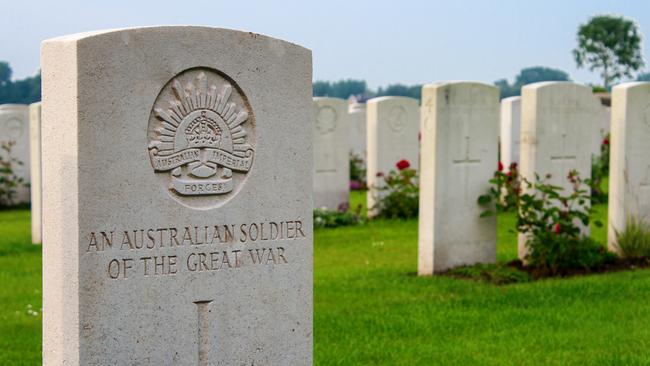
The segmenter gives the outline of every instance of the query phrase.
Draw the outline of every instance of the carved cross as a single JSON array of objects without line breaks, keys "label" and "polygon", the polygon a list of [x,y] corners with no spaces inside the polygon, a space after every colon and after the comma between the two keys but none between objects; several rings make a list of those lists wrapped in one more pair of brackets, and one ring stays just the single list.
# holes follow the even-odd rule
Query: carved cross
[{"label": "carved cross", "polygon": [[452,162],[455,164],[473,164],[480,163],[481,159],[477,157],[470,157],[470,136],[465,136],[465,157],[462,159],[454,159]]},{"label": "carved cross", "polygon": [[210,349],[208,328],[209,330],[209,305],[213,300],[205,300],[203,301],[195,301],[197,308],[198,320],[197,324],[198,362],[198,366],[209,366],[209,349]]},{"label": "carved cross", "polygon": [[[566,143],[566,133],[562,133],[562,150],[559,155],[551,155],[551,160],[554,161],[562,162],[567,161],[571,161],[576,159],[576,155],[571,155],[566,153],[567,148]],[[554,153],[559,153],[557,152],[551,152]]]}]

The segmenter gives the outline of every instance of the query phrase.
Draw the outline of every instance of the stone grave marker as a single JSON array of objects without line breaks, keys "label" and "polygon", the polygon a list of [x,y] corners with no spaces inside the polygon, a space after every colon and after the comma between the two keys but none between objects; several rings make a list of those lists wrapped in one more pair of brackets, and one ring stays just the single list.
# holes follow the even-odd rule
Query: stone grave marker
[{"label": "stone grave marker", "polygon": [[[601,111],[600,102],[594,97],[590,88],[570,82],[542,82],[522,86],[522,127],[520,175],[531,182],[535,182],[535,173],[544,178],[549,174],[551,179],[545,179],[546,182],[564,188],[563,194],[569,194],[572,185],[567,178],[570,171],[576,170],[582,179],[591,178],[591,159],[593,151],[593,140],[599,129],[598,119]],[[527,252],[525,245],[526,235],[519,234],[519,256],[522,260]],[[584,228],[586,234],[589,228]]]},{"label": "stone grave marker", "polygon": [[488,192],[490,186],[489,182],[497,166],[497,157],[499,114],[499,92],[495,86],[473,82],[443,82],[438,84],[424,85],[422,93],[422,128],[420,178],[418,275],[429,275],[461,265],[480,263],[493,263],[496,259],[496,221],[494,217],[480,218],[483,208],[477,204],[478,197]]},{"label": "stone grave marker", "polygon": [[349,187],[350,183],[349,172],[349,126],[347,112],[347,101],[339,98],[318,97],[313,99],[314,143],[314,207],[335,210],[349,202]]},{"label": "stone grave marker", "polygon": [[31,238],[33,244],[40,244],[42,240],[42,197],[41,192],[42,188],[41,173],[41,102],[34,103],[29,106],[30,144],[30,167],[31,183],[30,187],[31,195]]},{"label": "stone grave marker", "polygon": [[419,109],[417,100],[413,98],[389,96],[374,98],[367,101],[367,182],[368,186],[367,199],[368,214],[371,218],[377,214],[376,209],[377,199],[381,197],[381,192],[376,189],[383,184],[383,180],[378,174],[383,175],[387,174],[392,170],[397,170],[396,163],[402,160],[407,160],[412,168],[417,170],[419,165]]},{"label": "stone grave marker", "polygon": [[521,97],[516,96],[502,99],[501,101],[500,128],[500,160],[506,169],[514,162],[519,163],[520,145]]},{"label": "stone grave marker", "polygon": [[312,359],[312,127],[305,121],[311,121],[311,52],[303,47],[257,34],[216,28],[179,26],[134,28],[76,34],[44,41],[42,48],[43,101],[42,107],[43,197],[43,266],[44,278],[43,361],[45,365],[311,365]]},{"label": "stone grave marker", "polygon": [[625,228],[628,219],[650,220],[650,143],[650,83],[644,82],[634,82],[618,85],[613,88],[612,103],[612,122],[611,127],[608,220],[608,245],[610,250],[617,251],[616,240],[616,232],[622,232]]},{"label": "stone grave marker", "polygon": [[366,146],[367,142],[366,133],[367,129],[366,114],[366,103],[354,103],[349,105],[348,109],[349,117],[348,115],[349,123],[349,139],[350,153],[359,158],[366,160]]},{"label": "stone grave marker", "polygon": [[[12,204],[28,203],[30,200],[30,191],[29,187],[30,179],[30,148],[29,125],[29,106],[21,104],[5,104],[0,106],[0,144],[7,143],[13,143],[11,150],[11,158],[16,159],[23,164],[13,163],[12,166],[15,175],[23,179],[25,183],[16,188],[15,194],[12,198]],[[0,155],[5,159],[10,158],[4,150],[0,150]]]}]

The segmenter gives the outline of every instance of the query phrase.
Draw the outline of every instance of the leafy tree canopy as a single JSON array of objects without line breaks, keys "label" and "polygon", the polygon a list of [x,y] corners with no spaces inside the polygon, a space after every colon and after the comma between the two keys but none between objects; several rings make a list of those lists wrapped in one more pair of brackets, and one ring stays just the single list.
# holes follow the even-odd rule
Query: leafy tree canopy
[{"label": "leafy tree canopy", "polygon": [[522,69],[518,75],[516,76],[513,84],[509,84],[506,79],[501,79],[494,82],[495,86],[499,87],[501,91],[501,97],[503,98],[520,95],[520,90],[522,86],[533,83],[545,81],[569,81],[570,79],[568,74],[562,70],[546,67],[536,66]]},{"label": "leafy tree canopy", "polygon": [[632,78],[633,73],[641,69],[644,65],[641,47],[642,35],[635,21],[618,16],[601,15],[592,17],[586,24],[580,25],[577,36],[578,46],[572,51],[578,68],[588,67],[590,71],[599,71],[604,84],[607,89],[614,83],[625,77]]},{"label": "leafy tree canopy", "polygon": [[41,80],[40,71],[37,75],[23,79],[14,81],[11,80],[12,70],[8,62],[0,61],[0,104],[14,103],[25,104],[35,103],[41,99]]}]

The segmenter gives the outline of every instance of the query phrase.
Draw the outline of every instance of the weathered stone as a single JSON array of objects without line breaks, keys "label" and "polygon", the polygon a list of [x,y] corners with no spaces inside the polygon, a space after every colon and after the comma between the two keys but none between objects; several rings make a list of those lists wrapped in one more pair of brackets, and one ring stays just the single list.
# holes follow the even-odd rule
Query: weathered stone
[{"label": "weathered stone", "polygon": [[314,207],[319,208],[326,208],[332,210],[338,209],[342,205],[346,205],[349,199],[349,126],[347,112],[347,102],[339,98],[330,98],[318,97],[313,99],[314,127]]},{"label": "weathered stone", "polygon": [[608,245],[611,251],[619,251],[616,242],[616,232],[623,232],[628,219],[645,220],[650,219],[650,83],[644,82],[635,82],[618,85],[613,88],[610,150],[609,196],[608,213]]},{"label": "weathered stone", "polygon": [[41,102],[29,105],[30,137],[30,167],[31,183],[30,187],[31,195],[31,238],[33,244],[40,244],[42,239],[42,197],[41,192],[42,188],[41,173]]},{"label": "weathered stone", "polygon": [[500,160],[505,168],[509,167],[513,163],[519,163],[520,149],[521,105],[521,97],[515,96],[501,100],[500,131]]},{"label": "weathered stone", "polygon": [[356,157],[363,159],[365,162],[367,153],[366,149],[367,139],[366,103],[355,103],[349,105],[348,111],[349,115],[348,117],[349,121],[349,135],[350,153]]},{"label": "weathered stone", "polygon": [[[573,185],[567,178],[570,171],[576,170],[581,178],[586,179],[591,178],[591,160],[595,137],[599,130],[598,120],[601,106],[599,101],[592,93],[591,88],[570,82],[543,82],[526,85],[522,89],[522,129],[520,173],[522,177],[534,183],[536,174],[546,182],[563,188],[563,194],[570,194]],[[519,234],[519,257],[523,260],[528,251],[525,245],[526,235]],[[583,232],[588,233],[586,226]]]},{"label": "weathered stone", "polygon": [[488,192],[491,178],[497,166],[497,155],[499,119],[499,93],[496,87],[474,82],[448,82],[424,86],[422,92],[422,128],[420,181],[418,275],[428,275],[461,265],[495,262],[496,256],[496,221],[494,217],[480,218],[483,208],[477,204],[478,197]]},{"label": "weathered stone", "polygon": [[376,206],[383,193],[377,190],[383,185],[383,178],[377,175],[387,174],[392,170],[397,170],[396,165],[400,160],[407,160],[412,168],[417,170],[419,165],[419,116],[418,101],[412,98],[404,97],[380,97],[367,100],[367,182],[368,186],[367,199],[368,214],[371,218],[377,214]]},{"label": "weathered stone", "polygon": [[43,101],[42,147],[43,157],[43,264],[44,268],[43,361],[45,365],[309,365],[312,361],[312,132],[311,121],[311,55],[308,49],[258,34],[203,27],[148,27],[77,34],[44,41],[42,48]]},{"label": "weathered stone", "polygon": [[29,106],[21,104],[5,104],[0,106],[0,144],[12,143],[11,156],[5,151],[0,148],[0,155],[5,159],[17,159],[12,164],[12,168],[15,176],[24,180],[16,189],[11,204],[27,203],[30,199],[30,192],[29,188],[30,178],[30,158],[29,135]]}]

